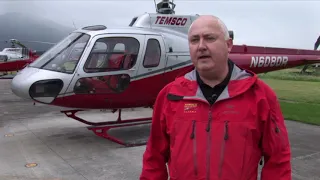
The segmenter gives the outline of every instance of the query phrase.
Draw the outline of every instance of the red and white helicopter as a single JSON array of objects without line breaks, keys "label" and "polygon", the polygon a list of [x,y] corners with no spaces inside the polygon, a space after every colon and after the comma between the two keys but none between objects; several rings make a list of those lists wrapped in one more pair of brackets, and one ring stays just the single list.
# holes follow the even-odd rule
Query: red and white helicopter
[{"label": "red and white helicopter", "polygon": [[[9,71],[18,71],[22,69],[28,64],[32,63],[35,59],[39,57],[39,55],[34,51],[28,48],[19,41],[16,39],[11,39],[8,41],[3,41],[6,43],[10,42],[12,47],[8,48],[4,48],[0,53],[0,72],[4,72],[5,76]],[[55,45],[53,44],[55,43],[36,41],[24,41],[26,42],[37,43],[42,43]],[[20,46],[21,47],[16,47],[16,45]]]},{"label": "red and white helicopter", "polygon": [[[21,98],[30,98],[36,102],[75,109],[66,111],[61,111],[69,117],[91,126],[89,129],[94,131],[97,135],[123,145],[130,146],[145,144],[141,143],[134,144],[124,142],[107,134],[107,130],[114,127],[129,126],[150,123],[151,118],[121,120],[121,108],[152,107],[159,92],[163,87],[178,77],[193,69],[189,54],[187,34],[189,26],[199,15],[176,15],[172,6],[173,2],[163,1],[157,4],[157,13],[145,13],[132,19],[128,27],[110,29],[103,25],[91,26],[76,30],[18,73],[12,81],[12,92]],[[239,66],[250,70],[256,73],[262,73],[309,64],[320,63],[320,51],[310,50],[234,45],[229,58]],[[96,123],[87,121],[76,116],[77,112],[90,109],[102,109],[119,110],[119,117],[117,121]],[[229,35],[234,36],[232,30]]]}]

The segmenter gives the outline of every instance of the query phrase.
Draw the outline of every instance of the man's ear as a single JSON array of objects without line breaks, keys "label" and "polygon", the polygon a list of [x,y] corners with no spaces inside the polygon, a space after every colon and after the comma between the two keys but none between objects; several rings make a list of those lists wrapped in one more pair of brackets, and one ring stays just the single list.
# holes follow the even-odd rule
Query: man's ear
[{"label": "man's ear", "polygon": [[233,45],[233,40],[231,38],[226,41],[228,49],[229,54],[230,53],[232,49]]}]

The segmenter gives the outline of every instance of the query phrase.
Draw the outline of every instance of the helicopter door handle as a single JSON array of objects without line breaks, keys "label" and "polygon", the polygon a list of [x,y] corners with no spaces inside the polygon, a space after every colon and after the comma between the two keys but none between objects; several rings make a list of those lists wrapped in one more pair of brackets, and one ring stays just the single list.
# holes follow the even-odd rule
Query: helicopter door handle
[{"label": "helicopter door handle", "polygon": [[148,71],[152,71],[152,69],[147,69]]}]

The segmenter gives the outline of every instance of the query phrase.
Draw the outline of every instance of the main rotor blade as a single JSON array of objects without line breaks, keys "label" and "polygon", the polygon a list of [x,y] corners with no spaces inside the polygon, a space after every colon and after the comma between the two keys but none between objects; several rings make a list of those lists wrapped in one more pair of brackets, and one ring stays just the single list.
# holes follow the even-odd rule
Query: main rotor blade
[{"label": "main rotor blade", "polygon": [[49,42],[39,41],[19,41],[22,42],[26,42],[37,43],[50,44],[55,45],[56,43]]}]

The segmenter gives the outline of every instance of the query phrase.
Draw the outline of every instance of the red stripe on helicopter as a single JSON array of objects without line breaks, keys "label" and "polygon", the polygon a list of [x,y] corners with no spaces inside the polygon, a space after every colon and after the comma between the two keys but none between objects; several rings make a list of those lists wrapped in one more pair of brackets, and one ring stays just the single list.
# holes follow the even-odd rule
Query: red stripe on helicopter
[{"label": "red stripe on helicopter", "polygon": [[166,25],[170,25],[183,26],[187,23],[188,19],[189,18],[181,18],[173,17],[161,16],[157,16],[156,19],[155,24]]}]

